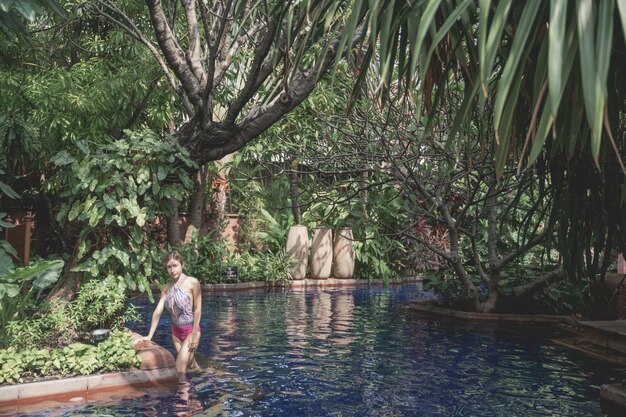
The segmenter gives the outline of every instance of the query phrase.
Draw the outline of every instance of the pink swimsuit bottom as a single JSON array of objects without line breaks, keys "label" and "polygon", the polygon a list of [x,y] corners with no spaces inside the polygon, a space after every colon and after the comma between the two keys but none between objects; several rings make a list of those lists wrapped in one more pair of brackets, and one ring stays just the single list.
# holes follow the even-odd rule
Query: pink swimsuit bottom
[{"label": "pink swimsuit bottom", "polygon": [[[182,342],[192,333],[193,329],[193,325],[189,325],[179,326],[172,324],[171,328],[172,332],[172,335],[178,339]],[[201,331],[199,325],[198,328],[198,333],[202,332]]]}]

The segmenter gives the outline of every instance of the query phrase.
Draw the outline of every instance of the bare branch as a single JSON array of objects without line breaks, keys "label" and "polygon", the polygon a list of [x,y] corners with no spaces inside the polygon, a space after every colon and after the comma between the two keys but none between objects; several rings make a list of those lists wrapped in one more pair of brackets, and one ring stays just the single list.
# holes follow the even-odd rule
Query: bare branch
[{"label": "bare branch", "polygon": [[201,87],[206,84],[206,80],[207,78],[201,61],[202,53],[198,23],[198,18],[196,12],[196,0],[182,0],[185,10],[189,39],[188,43],[187,59],[192,70],[197,80],[199,80]]},{"label": "bare branch", "polygon": [[225,121],[228,124],[233,124],[239,115],[244,106],[251,98],[258,88],[257,86],[271,73],[271,68],[268,72],[268,65],[265,66],[265,71],[262,71],[264,61],[271,49],[278,27],[278,21],[273,19],[268,22],[265,35],[262,40],[257,46],[254,51],[254,57],[246,78],[246,82],[238,97],[233,102],[229,107]]},{"label": "bare branch", "polygon": [[543,275],[537,278],[533,281],[527,284],[522,285],[515,287],[512,291],[509,296],[512,298],[516,298],[530,293],[550,283],[553,283],[563,278],[562,270],[560,267]]},{"label": "bare branch", "polygon": [[185,53],[178,44],[174,34],[168,23],[164,12],[162,8],[160,0],[147,0],[146,2],[150,11],[150,16],[157,40],[166,60],[174,72],[181,83],[186,95],[194,106],[198,108],[202,108],[202,98],[199,80],[198,80],[187,62]]}]

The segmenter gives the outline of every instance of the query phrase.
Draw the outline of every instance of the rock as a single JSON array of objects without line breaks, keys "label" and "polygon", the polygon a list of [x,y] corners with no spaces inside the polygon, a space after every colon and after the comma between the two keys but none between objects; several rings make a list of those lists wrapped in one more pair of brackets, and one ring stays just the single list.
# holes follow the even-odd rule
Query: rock
[{"label": "rock", "polygon": [[136,333],[132,333],[131,338],[133,348],[138,351],[138,356],[141,362],[140,370],[147,370],[171,367],[175,367],[175,357],[166,349],[157,344],[152,341],[136,341],[143,336]]}]

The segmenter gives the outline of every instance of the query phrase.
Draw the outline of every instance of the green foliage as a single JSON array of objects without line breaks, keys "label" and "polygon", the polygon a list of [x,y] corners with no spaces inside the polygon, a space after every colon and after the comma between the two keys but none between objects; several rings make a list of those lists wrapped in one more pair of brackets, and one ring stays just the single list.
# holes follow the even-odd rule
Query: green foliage
[{"label": "green foliage", "polygon": [[255,252],[251,253],[247,252],[231,255],[227,261],[227,265],[232,265],[238,267],[239,282],[266,282],[276,283],[285,282],[291,279],[291,264],[283,248],[275,253],[271,251]]},{"label": "green foliage", "polygon": [[285,248],[287,235],[290,227],[294,223],[293,214],[290,212],[280,212],[274,217],[266,209],[261,209],[259,221],[260,222],[261,230],[256,233],[260,241],[260,244],[268,249],[272,252],[277,253]]},{"label": "green foliage", "polygon": [[61,259],[52,261],[40,261],[32,265],[23,268],[11,269],[6,274],[0,274],[0,346],[5,344],[12,325],[29,314],[35,305],[41,298],[43,291],[48,288],[57,281],[61,273],[64,263]]},{"label": "green foliage", "polygon": [[[199,237],[197,232],[195,232],[190,243],[182,245],[178,248],[185,262],[184,269],[186,274],[198,278],[201,282],[212,283],[220,282],[222,273],[226,265],[225,260],[228,255],[227,251],[223,242],[216,239],[210,235]],[[160,276],[167,276],[167,271],[159,260],[159,267],[158,271]]]},{"label": "green foliage", "polygon": [[139,366],[140,362],[130,342],[130,330],[113,330],[108,338],[96,346],[82,343],[74,343],[61,348],[49,349],[18,349],[11,347],[0,351],[0,384],[7,384],[22,383],[26,379],[35,379],[60,376],[65,377],[115,371],[116,370],[128,370]]},{"label": "green foliage", "polygon": [[465,292],[461,283],[457,277],[448,272],[428,272],[424,277],[423,288],[427,295],[430,295],[431,301],[438,303],[447,307],[458,307],[468,302]]},{"label": "green foliage", "polygon": [[[12,257],[17,257],[17,252],[6,240],[0,239],[0,277],[6,273],[14,267],[14,263]],[[0,199],[4,195],[12,199],[19,199],[20,197],[10,186],[2,181],[0,181]],[[7,213],[0,211],[0,236],[4,236],[4,229],[12,228],[16,226],[11,223],[4,221]],[[2,176],[6,173],[0,168],[0,176]]]},{"label": "green foliage", "polygon": [[548,313],[555,314],[564,314],[587,313],[589,306],[585,304],[586,300],[592,299],[591,289],[589,285],[585,285],[580,289],[573,283],[563,279],[562,281],[546,286],[539,291],[533,294],[533,299],[536,304],[543,307]]},{"label": "green foliage", "polygon": [[57,301],[39,306],[39,312],[36,317],[32,318],[13,321],[7,327],[7,344],[11,346],[34,347],[62,346],[81,338],[85,338],[91,330],[98,328],[121,329],[126,321],[132,321],[137,319],[137,312],[132,308],[125,310],[126,301],[125,282],[119,278],[109,277],[103,280],[93,279],[83,284],[76,300],[65,303]]},{"label": "green foliage", "polygon": [[124,317],[122,313],[126,303],[126,297],[124,296],[125,284],[122,280],[109,277],[102,281],[98,280],[92,280],[86,283],[82,286],[77,298],[71,307],[77,311],[76,315],[80,324],[84,329],[103,328],[117,328],[122,326],[124,322]]},{"label": "green foliage", "polygon": [[128,289],[146,291],[149,285],[147,280],[153,273],[153,258],[143,228],[147,222],[154,220],[158,210],[170,211],[170,199],[182,199],[184,191],[193,187],[187,171],[196,168],[185,150],[171,137],[161,138],[149,131],[127,132],[127,137],[110,144],[95,146],[80,141],[75,156],[66,151],[61,152],[52,159],[57,166],[63,167],[61,183],[66,184],[62,197],[64,201],[57,216],[58,221],[79,222],[82,226],[77,256],[81,262],[71,270],[84,272],[88,278],[122,280]]},{"label": "green foliage", "polygon": [[[286,256],[284,248],[276,251],[265,250],[261,251],[254,250],[231,253],[226,249],[224,242],[216,240],[210,236],[199,237],[195,232],[190,243],[182,245],[178,248],[185,262],[184,269],[188,275],[196,277],[203,283],[223,283],[223,273],[228,266],[234,266],[238,268],[238,278],[240,282],[265,281],[274,283],[281,282],[291,279],[290,263]],[[157,270],[158,276],[168,276],[165,269],[161,264]],[[161,253],[154,257],[160,257],[165,253]]]},{"label": "green foliage", "polygon": [[60,15],[64,15],[59,6],[55,0],[0,0],[0,29],[6,36],[15,36],[26,40],[28,36],[28,30],[23,21],[33,22],[37,16],[41,15],[50,10]]}]

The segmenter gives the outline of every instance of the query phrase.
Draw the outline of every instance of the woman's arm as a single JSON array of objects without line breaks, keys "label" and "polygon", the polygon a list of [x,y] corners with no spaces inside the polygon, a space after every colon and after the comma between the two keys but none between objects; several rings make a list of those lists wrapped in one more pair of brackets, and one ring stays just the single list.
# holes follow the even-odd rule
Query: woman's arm
[{"label": "woman's arm", "polygon": [[149,334],[145,337],[141,339],[145,340],[151,340],[154,335],[164,308],[165,298],[166,291],[168,286],[165,286],[162,291],[158,304],[153,313],[152,318]]},{"label": "woman's arm", "polygon": [[194,350],[198,345],[198,334],[197,330],[199,326],[201,317],[202,309],[202,305],[201,286],[199,280],[195,279],[194,280],[192,288],[193,302],[194,313],[193,330],[191,334],[191,339],[189,343],[189,350]]}]

